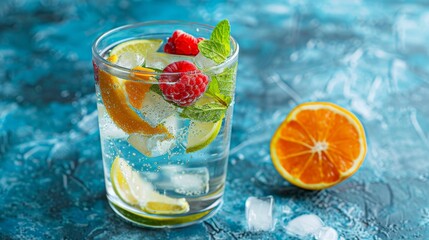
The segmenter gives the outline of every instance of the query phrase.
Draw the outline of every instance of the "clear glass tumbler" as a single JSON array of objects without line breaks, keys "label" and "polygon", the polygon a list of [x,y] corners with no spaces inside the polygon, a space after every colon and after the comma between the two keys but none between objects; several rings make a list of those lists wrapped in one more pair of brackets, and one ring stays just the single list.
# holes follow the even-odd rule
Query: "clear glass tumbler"
[{"label": "clear glass tumbler", "polygon": [[[180,29],[196,37],[209,38],[214,27],[201,24],[176,21],[157,21],[134,24],[120,27],[107,32],[97,38],[92,47],[101,142],[107,198],[113,210],[123,218],[138,225],[152,227],[179,227],[196,223],[213,216],[221,206],[225,183],[229,150],[236,75],[239,47],[235,40],[231,37],[230,42],[231,51],[229,56],[222,64],[216,64],[201,56],[188,56],[163,53],[163,46],[174,31]],[[181,106],[166,99],[166,86],[173,86],[174,91],[182,89],[176,85],[183,76],[190,79],[189,84],[201,84],[200,78],[208,80],[204,92],[197,100],[189,105]],[[168,65],[185,61],[199,68],[194,71],[168,73],[164,70]]]}]

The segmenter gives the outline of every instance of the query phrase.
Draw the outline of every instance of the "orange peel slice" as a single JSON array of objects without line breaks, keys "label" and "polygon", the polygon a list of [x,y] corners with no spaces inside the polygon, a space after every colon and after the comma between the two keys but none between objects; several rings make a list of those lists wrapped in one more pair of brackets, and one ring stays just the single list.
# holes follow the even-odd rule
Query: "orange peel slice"
[{"label": "orange peel slice", "polygon": [[270,149],[273,163],[280,175],[291,183],[302,188],[314,190],[327,188],[335,185],[343,181],[353,175],[359,168],[363,162],[367,151],[367,147],[364,129],[358,118],[352,113],[346,109],[332,103],[322,102],[311,102],[299,105],[293,109],[272,137]]}]

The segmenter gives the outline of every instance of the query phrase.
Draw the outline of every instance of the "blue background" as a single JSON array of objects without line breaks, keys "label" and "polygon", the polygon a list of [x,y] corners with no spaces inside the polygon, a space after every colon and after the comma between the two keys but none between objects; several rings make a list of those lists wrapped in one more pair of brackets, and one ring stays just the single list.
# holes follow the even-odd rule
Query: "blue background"
[{"label": "blue background", "polygon": [[[429,239],[429,32],[429,5],[427,1],[382,1],[362,0],[338,1],[256,0],[202,1],[180,0],[176,2],[162,1],[48,1],[2,0],[0,7],[0,239],[184,239],[289,239],[284,227],[290,219],[306,213],[316,214],[346,239]],[[240,54],[232,142],[224,205],[216,216],[200,224],[177,230],[154,230],[137,228],[121,220],[108,206],[105,195],[90,50],[91,43],[99,34],[116,26],[140,21],[176,19],[214,24],[227,17],[232,25],[232,32],[240,44]],[[291,186],[278,175],[272,166],[269,154],[269,141],[276,128],[295,105],[308,101],[332,101],[353,111],[362,121],[366,129],[369,144],[368,155],[360,170],[351,178],[339,185],[322,191],[306,191]],[[276,224],[274,232],[252,233],[247,230],[244,209],[245,200],[250,196],[274,195]]]}]

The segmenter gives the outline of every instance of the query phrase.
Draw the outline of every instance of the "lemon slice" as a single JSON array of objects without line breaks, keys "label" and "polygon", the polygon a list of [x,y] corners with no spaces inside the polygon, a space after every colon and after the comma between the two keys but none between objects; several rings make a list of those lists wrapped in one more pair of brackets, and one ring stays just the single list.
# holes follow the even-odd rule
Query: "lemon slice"
[{"label": "lemon slice", "polygon": [[164,40],[158,39],[135,39],[137,40],[132,40],[121,43],[113,48],[110,53],[110,55],[115,55],[119,56],[124,53],[127,52],[137,53],[146,56],[148,52],[156,52],[162,44]]},{"label": "lemon slice", "polygon": [[180,214],[185,213],[189,211],[189,205],[185,198],[183,198],[177,199],[168,197],[164,195],[161,195],[157,193],[156,196],[151,196],[151,200],[147,202],[146,203],[143,207],[143,211],[153,214]]},{"label": "lemon slice", "polygon": [[143,180],[138,172],[134,171],[132,167],[127,163],[125,159],[118,157],[117,156],[112,165],[111,172],[111,179],[113,188],[116,194],[125,202],[131,205],[136,205],[140,207],[140,209],[148,213],[157,214],[181,214],[189,211],[189,205],[185,198],[171,198],[161,194],[154,190],[152,185],[150,183]]},{"label": "lemon slice", "polygon": [[137,205],[138,201],[131,192],[128,182],[127,178],[130,179],[134,176],[131,176],[134,172],[130,166],[121,158],[117,157],[112,164],[110,176],[111,178],[113,188],[115,192],[118,196],[120,198],[127,203],[131,205]]},{"label": "lemon slice", "polygon": [[208,145],[215,139],[219,132],[221,128],[222,124],[222,120],[215,123],[209,122],[191,121],[189,129],[187,147],[186,152],[189,153],[194,152],[200,150],[204,148]]}]

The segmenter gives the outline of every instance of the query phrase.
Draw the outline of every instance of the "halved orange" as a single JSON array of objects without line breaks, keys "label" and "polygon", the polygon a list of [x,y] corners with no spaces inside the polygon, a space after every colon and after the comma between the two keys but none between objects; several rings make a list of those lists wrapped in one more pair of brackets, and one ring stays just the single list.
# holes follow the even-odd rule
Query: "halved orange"
[{"label": "halved orange", "polygon": [[365,158],[367,147],[364,129],[357,117],[349,111],[335,104],[326,102],[310,102],[299,105],[292,110],[284,121],[277,130],[272,138],[270,147],[272,162],[279,173],[289,182],[299,187],[306,189],[315,190],[327,188],[337,184],[348,178],[358,170]]}]

